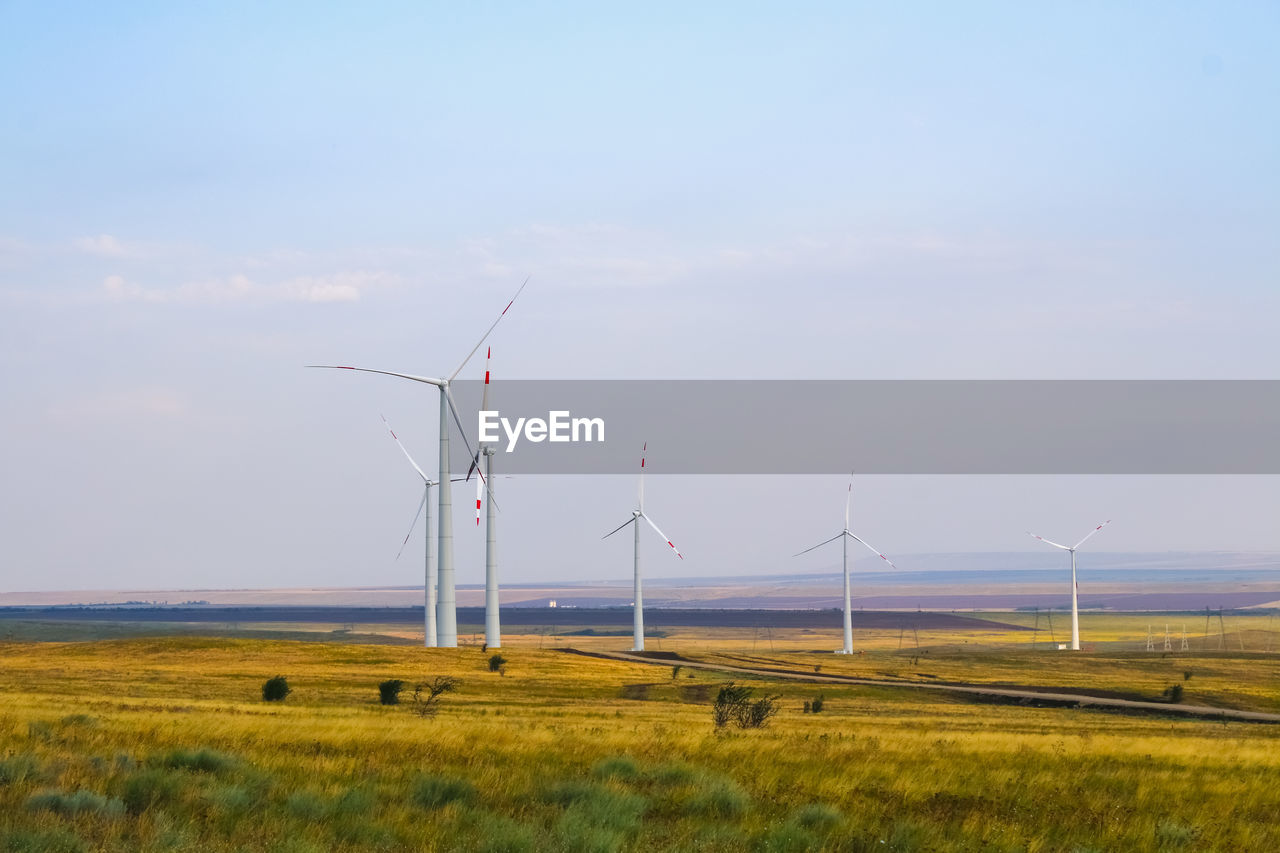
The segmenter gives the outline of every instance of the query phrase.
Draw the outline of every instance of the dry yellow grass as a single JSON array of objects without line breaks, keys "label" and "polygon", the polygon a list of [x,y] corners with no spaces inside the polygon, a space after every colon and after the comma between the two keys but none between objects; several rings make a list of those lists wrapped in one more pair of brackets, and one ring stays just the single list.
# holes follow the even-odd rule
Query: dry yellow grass
[{"label": "dry yellow grass", "polygon": [[[0,646],[0,807],[0,842],[13,849],[477,849],[1190,850],[1280,850],[1274,779],[1280,760],[1275,727],[977,704],[933,692],[755,682],[758,692],[779,694],[783,712],[764,730],[713,730],[707,702],[727,676],[582,657],[535,645],[550,639],[529,635],[506,643],[507,675],[490,674],[480,649],[432,650],[413,647],[184,637]],[[663,648],[710,660],[752,656],[795,667],[855,673],[892,668],[963,680],[1122,685],[1153,692],[1188,665],[1195,671],[1186,689],[1229,696],[1242,705],[1275,706],[1277,671],[1272,661],[1212,656],[1188,659],[994,649],[975,654],[937,646],[926,658],[886,649],[847,658],[782,648],[821,648],[808,637],[776,638],[771,654],[731,635],[663,638]],[[439,674],[462,679],[436,719],[420,719],[409,706],[379,706],[376,685],[387,677],[417,682]],[[295,690],[283,704],[260,701],[261,683],[279,672]],[[575,638],[575,644],[626,647],[625,638]],[[827,701],[823,714],[803,714],[802,703],[822,693]]]}]

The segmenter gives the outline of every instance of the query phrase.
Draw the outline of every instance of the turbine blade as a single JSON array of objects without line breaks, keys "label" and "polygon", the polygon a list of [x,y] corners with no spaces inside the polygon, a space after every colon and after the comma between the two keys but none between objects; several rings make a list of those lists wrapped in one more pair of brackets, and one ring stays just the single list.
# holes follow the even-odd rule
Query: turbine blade
[{"label": "turbine blade", "polygon": [[497,318],[454,372],[449,378],[451,382],[465,367],[471,358],[492,332],[508,311],[528,283],[529,279],[527,276],[508,304]]},{"label": "turbine blade", "polygon": [[675,553],[678,558],[683,559],[683,556],[678,549],[674,545],[648,516],[641,514],[640,517],[644,519]]},{"label": "turbine blade", "polygon": [[846,534],[844,530],[841,533],[796,554],[792,557],[797,557],[837,540]]},{"label": "turbine blade", "polygon": [[380,415],[391,436],[402,451],[412,466],[419,474],[427,485],[431,483],[430,479],[417,464],[400,441],[384,415]]},{"label": "turbine blade", "polygon": [[1074,546],[1071,550],[1074,550],[1078,548],[1091,537],[1112,521],[1108,520],[1097,526]]},{"label": "turbine blade", "polygon": [[1073,549],[1068,547],[1046,539],[1036,534],[1027,531],[1029,535],[1036,539],[1056,548],[1069,551]]},{"label": "turbine blade", "polygon": [[619,526],[609,533],[602,537],[602,539],[606,539],[625,528],[636,520],[636,516],[633,515],[631,519]]},{"label": "turbine blade", "polygon": [[643,444],[638,491],[638,508],[643,512],[644,486],[645,460],[647,449],[647,441]]},{"label": "turbine blade", "polygon": [[849,527],[850,517],[850,509],[852,485],[852,478],[848,487],[845,512],[845,530],[847,531]]},{"label": "turbine blade", "polygon": [[396,556],[396,560],[399,559],[404,549],[416,526],[417,520],[421,516],[429,495],[429,487],[424,488],[424,493],[409,529]]},{"label": "turbine blade", "polygon": [[472,451],[466,432],[462,425],[454,400],[448,387],[444,386],[441,390],[445,395],[454,422],[458,429],[468,454],[473,460],[477,458],[477,453]]},{"label": "turbine blade", "polygon": [[896,565],[891,562],[887,557],[864,540],[854,534],[846,531],[846,535],[862,544],[878,556],[892,567],[896,569]]},{"label": "turbine blade", "polygon": [[444,385],[444,380],[402,373],[380,370],[347,366],[321,365],[306,365],[307,368],[330,369],[340,369],[379,374],[402,378],[433,385],[439,387]]},{"label": "turbine blade", "polygon": [[484,382],[481,409],[483,411],[489,411],[490,368],[491,356],[491,346],[487,349]]}]

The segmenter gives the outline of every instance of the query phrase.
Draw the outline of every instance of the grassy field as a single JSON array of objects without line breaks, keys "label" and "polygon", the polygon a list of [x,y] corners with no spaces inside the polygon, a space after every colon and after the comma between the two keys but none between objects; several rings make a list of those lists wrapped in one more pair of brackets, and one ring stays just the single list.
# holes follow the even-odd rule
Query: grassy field
[{"label": "grassy field", "polygon": [[[1280,850],[1279,727],[983,704],[935,692],[747,680],[759,695],[778,695],[781,711],[765,729],[713,728],[709,703],[726,676],[572,655],[555,646],[624,649],[624,638],[523,636],[505,642],[506,675],[490,672],[482,649],[435,650],[359,640],[379,634],[366,625],[340,643],[189,634],[57,642],[46,625],[43,634],[0,643],[0,846],[9,850],[808,850]],[[1091,688],[1154,699],[1175,682],[1184,686],[1184,701],[1263,710],[1280,710],[1280,656],[1258,651],[1133,651],[1131,634],[1148,616],[1090,623],[1095,651],[1074,655],[1033,647],[1019,632],[915,637],[909,631],[857,639],[866,653],[847,657],[815,653],[839,645],[836,635],[669,632],[661,646],[694,659],[866,675]],[[393,677],[412,685],[444,674],[461,680],[434,718],[419,717],[411,703],[380,706],[377,684]],[[282,703],[261,701],[263,680],[285,674],[294,692]],[[805,714],[802,705],[822,694],[823,713]],[[324,635],[318,626],[287,626],[294,633]],[[1263,632],[1266,618],[1237,629]]]}]

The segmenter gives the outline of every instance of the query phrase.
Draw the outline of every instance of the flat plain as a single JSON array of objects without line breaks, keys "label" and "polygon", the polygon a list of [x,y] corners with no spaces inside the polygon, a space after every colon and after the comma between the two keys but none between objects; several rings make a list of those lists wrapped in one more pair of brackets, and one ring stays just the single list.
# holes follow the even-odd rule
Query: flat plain
[{"label": "flat plain", "polygon": [[[995,703],[924,688],[931,682],[1036,686],[1168,702],[1187,703],[1280,712],[1280,659],[1269,612],[1229,614],[1206,629],[1205,614],[1087,614],[1082,621],[1085,652],[1057,652],[1064,625],[1056,618],[1051,639],[1032,614],[992,614],[989,628],[921,630],[906,613],[898,629],[856,630],[853,656],[837,656],[838,631],[667,627],[648,639],[651,664],[570,653],[623,651],[631,638],[608,632],[559,634],[544,630],[505,637],[503,648],[422,649],[406,626],[290,624],[235,631],[213,626],[7,623],[0,655],[0,846],[12,850],[866,850],[1280,850],[1279,726],[1153,714]],[[775,696],[779,711],[763,728],[714,727],[710,702],[729,680],[752,687],[756,698]],[[893,679],[901,686],[819,684],[695,668],[692,663]],[[423,716],[411,698],[413,686],[443,676],[458,679],[433,716]],[[293,690],[283,702],[263,702],[261,684],[274,675],[285,675]],[[380,705],[378,683],[404,680],[400,705]],[[506,659],[503,673],[489,670],[495,652]],[[1172,650],[1164,651],[1165,621],[1169,620]]]}]

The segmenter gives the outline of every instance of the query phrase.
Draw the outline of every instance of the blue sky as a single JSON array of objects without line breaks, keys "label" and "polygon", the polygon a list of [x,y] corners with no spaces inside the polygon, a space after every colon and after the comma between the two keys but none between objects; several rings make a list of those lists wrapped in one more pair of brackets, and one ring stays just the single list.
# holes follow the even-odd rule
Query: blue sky
[{"label": "blue sky", "polygon": [[[526,274],[534,280],[495,341],[496,374],[532,378],[1274,378],[1280,219],[1280,61],[1273,50],[1280,10],[1271,5],[963,4],[648,5],[624,10],[578,5],[146,5],[0,3],[0,108],[0,354],[7,360],[0,533],[3,588],[341,583],[355,575],[390,583],[415,572],[390,561],[417,493],[379,429],[383,410],[425,457],[434,439],[434,402],[412,387],[301,372],[312,361],[362,363],[434,374],[451,370]],[[1087,527],[1109,514],[1128,518],[1107,531],[1116,549],[1280,548],[1273,524],[1280,489],[1272,478],[1152,480],[868,480],[861,494],[869,539],[887,551],[1022,549],[1021,528]],[[838,521],[842,482],[758,484],[670,479],[661,523],[706,574],[766,571],[828,525],[812,519],[815,496],[827,493]],[[626,554],[593,541],[629,503],[634,484],[604,478],[586,483],[512,481],[504,510],[512,580],[626,574]],[[745,542],[731,500],[768,501],[782,495],[768,542]]]}]

